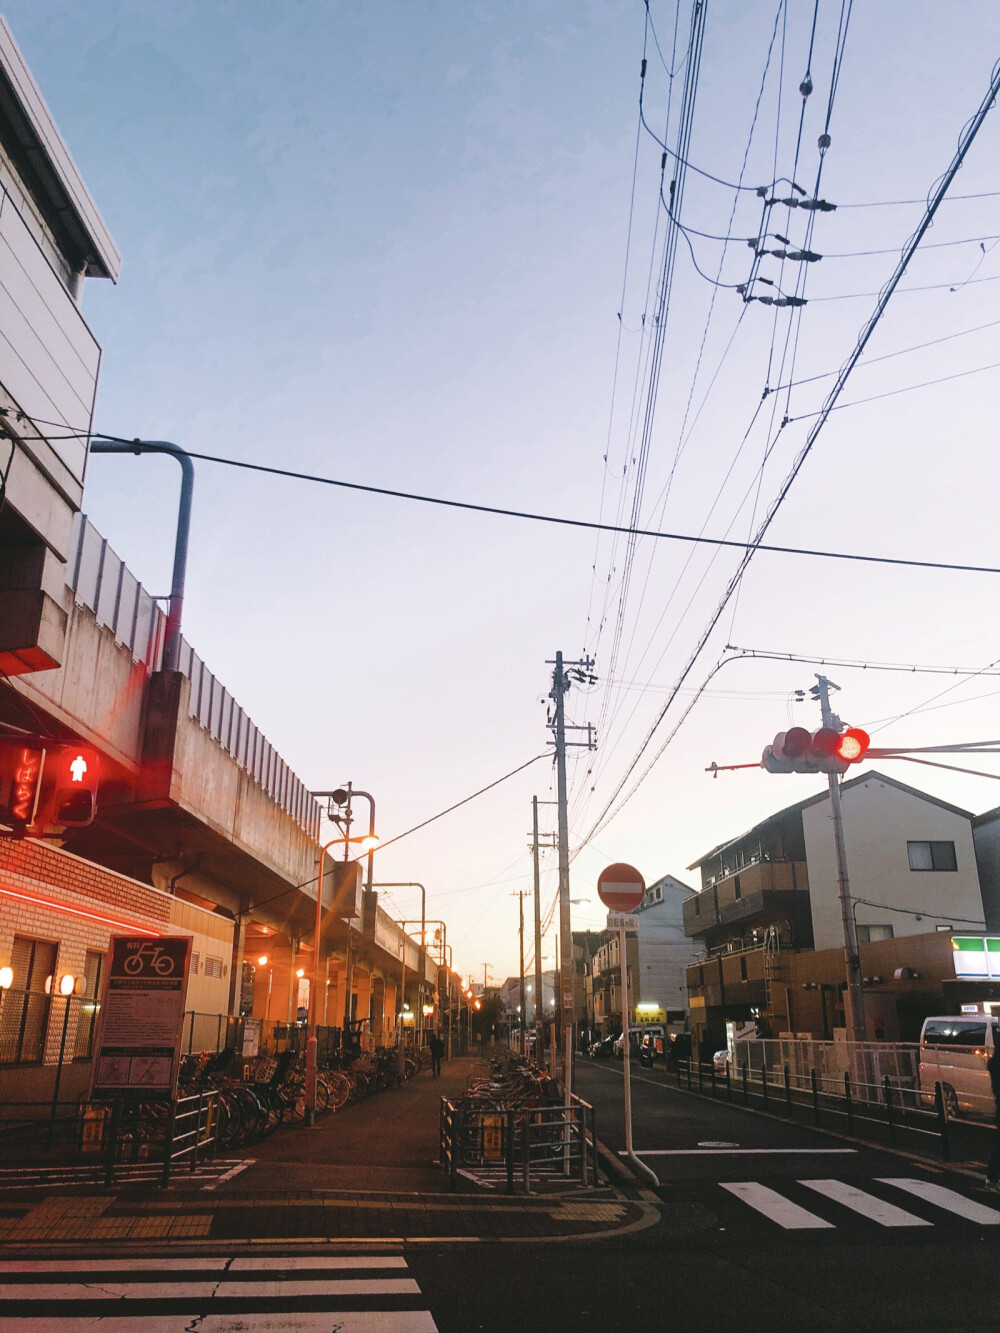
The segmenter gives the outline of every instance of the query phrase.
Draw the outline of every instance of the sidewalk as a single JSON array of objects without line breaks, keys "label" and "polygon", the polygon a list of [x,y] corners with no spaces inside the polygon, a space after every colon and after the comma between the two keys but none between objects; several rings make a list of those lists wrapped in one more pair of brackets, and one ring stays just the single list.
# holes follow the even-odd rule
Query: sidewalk
[{"label": "sidewalk", "polygon": [[643,1191],[607,1185],[558,1196],[511,1196],[464,1182],[465,1190],[450,1194],[439,1161],[439,1099],[461,1095],[475,1060],[467,1056],[446,1063],[440,1079],[425,1072],[401,1085],[324,1116],[313,1129],[286,1126],[213,1175],[180,1173],[166,1192],[149,1183],[125,1183],[108,1193],[94,1186],[42,1186],[0,1201],[0,1242],[5,1248],[102,1244],[202,1248],[292,1241],[303,1244],[595,1238],[643,1228],[659,1222],[660,1211]]}]

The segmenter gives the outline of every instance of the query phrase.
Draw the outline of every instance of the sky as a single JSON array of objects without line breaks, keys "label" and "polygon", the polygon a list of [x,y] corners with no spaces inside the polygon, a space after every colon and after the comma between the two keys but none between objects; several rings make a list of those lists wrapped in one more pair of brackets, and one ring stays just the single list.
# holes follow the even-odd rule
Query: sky
[{"label": "sky", "polygon": [[[4,0],[4,13],[124,258],[120,283],[87,282],[83,311],[103,349],[96,429],[355,482],[545,514],[748,540],[779,493],[833,382],[987,89],[1000,46],[1000,11],[988,1],[855,0],[840,44],[841,0],[709,0],[700,64],[688,60],[691,0],[528,2],[173,0]],[[351,782],[375,795],[379,836],[386,841],[544,752],[552,657],[594,655],[596,683],[572,688],[569,720],[598,725],[598,750],[570,756],[573,927],[601,927],[596,876],[612,860],[695,882],[685,868],[710,848],[818,788],[823,779],[747,770],[710,776],[707,765],[753,762],[779,729],[820,723],[807,691],[819,664],[742,659],[720,668],[648,775],[642,776],[727,645],[859,664],[828,667],[844,722],[869,728],[877,745],[915,746],[994,738],[1000,688],[995,575],[914,570],[758,552],[638,764],[631,767],[718,605],[740,553],[582,531],[315,486],[198,463],[184,634],[309,787]],[[774,544],[995,566],[1000,458],[994,444],[999,369],[1000,112],[992,112],[951,189],[946,201],[770,526]],[[376,880],[425,883],[429,915],[445,917],[458,971],[501,978],[517,971],[517,891],[530,888],[531,797],[554,798],[549,758],[378,856]],[[91,459],[85,510],[151,592],[168,587],[178,484],[176,464],[152,457]],[[661,142],[676,152],[686,81],[694,87],[670,301],[659,302],[669,219],[661,195]],[[1000,804],[996,780],[879,760],[881,770],[975,812]],[[824,257],[808,265],[765,256],[758,273],[808,301],[794,311],[740,299],[763,217],[769,248],[807,246]],[[757,196],[813,192],[829,113],[819,195],[838,207],[812,216]],[[417,892],[392,889],[380,901],[395,915],[413,917]],[[554,856],[542,854],[544,914],[555,893]],[[873,669],[888,664],[965,669],[954,676]],[[637,121],[643,52],[645,128]],[[663,197],[679,169],[668,156]],[[988,755],[966,766],[1000,772]]]}]

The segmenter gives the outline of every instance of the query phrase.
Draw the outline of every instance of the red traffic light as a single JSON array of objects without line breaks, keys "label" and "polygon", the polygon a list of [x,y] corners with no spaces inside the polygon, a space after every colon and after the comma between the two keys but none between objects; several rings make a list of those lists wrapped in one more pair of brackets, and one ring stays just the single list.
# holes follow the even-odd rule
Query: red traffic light
[{"label": "red traffic light", "polygon": [[863,760],[870,744],[870,736],[861,728],[850,728],[840,736],[836,752],[841,759],[848,763],[857,763]]},{"label": "red traffic light", "polygon": [[84,827],[92,822],[96,813],[100,763],[98,753],[89,747],[66,747],[54,754],[55,782],[51,822],[66,827]]},{"label": "red traffic light", "polygon": [[764,749],[760,766],[771,773],[845,773],[850,764],[859,763],[865,758],[870,742],[869,734],[858,728],[850,728],[842,734],[831,728],[821,728],[811,734],[801,727],[795,727],[776,735],[773,743]]}]

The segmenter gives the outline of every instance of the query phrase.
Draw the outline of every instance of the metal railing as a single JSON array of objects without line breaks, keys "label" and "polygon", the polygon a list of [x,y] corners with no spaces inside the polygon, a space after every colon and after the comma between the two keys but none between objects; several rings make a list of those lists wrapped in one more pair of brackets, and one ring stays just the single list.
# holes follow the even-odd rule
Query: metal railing
[{"label": "metal railing", "polygon": [[441,1098],[439,1129],[439,1157],[451,1191],[456,1189],[458,1175],[465,1171],[492,1167],[503,1172],[508,1195],[519,1190],[528,1195],[545,1178],[571,1179],[583,1187],[599,1183],[595,1114],[593,1106],[574,1096],[569,1107],[559,1104],[506,1108],[465,1105]]},{"label": "metal railing", "polygon": [[[93,612],[98,624],[111,630],[117,642],[128,648],[134,661],[143,665],[148,675],[161,668],[166,624],[165,614],[85,515],[76,514],[67,566],[67,582],[77,602]],[[292,816],[311,837],[318,837],[321,810],[309,792],[243,710],[182,637],[179,670],[191,683],[189,712],[283,810]]]}]

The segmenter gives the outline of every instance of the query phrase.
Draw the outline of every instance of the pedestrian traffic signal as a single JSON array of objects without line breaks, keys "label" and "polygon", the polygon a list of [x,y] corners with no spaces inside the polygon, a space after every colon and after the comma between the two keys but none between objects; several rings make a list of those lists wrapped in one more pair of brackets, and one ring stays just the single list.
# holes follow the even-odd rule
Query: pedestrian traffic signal
[{"label": "pedestrian traffic signal", "polygon": [[770,773],[845,773],[851,764],[860,763],[864,758],[870,744],[870,736],[860,728],[851,728],[842,733],[830,728],[821,728],[810,734],[804,727],[794,727],[776,735],[771,745],[764,748],[760,766]]},{"label": "pedestrian traffic signal", "polygon": [[10,826],[21,836],[26,828],[33,822],[37,811],[46,751],[39,746],[4,743],[0,747],[0,821]]},{"label": "pedestrian traffic signal", "polygon": [[55,769],[55,787],[52,807],[51,822],[62,827],[84,827],[92,823],[96,813],[99,775],[99,756],[89,747],[66,747],[54,752],[50,757]]}]

